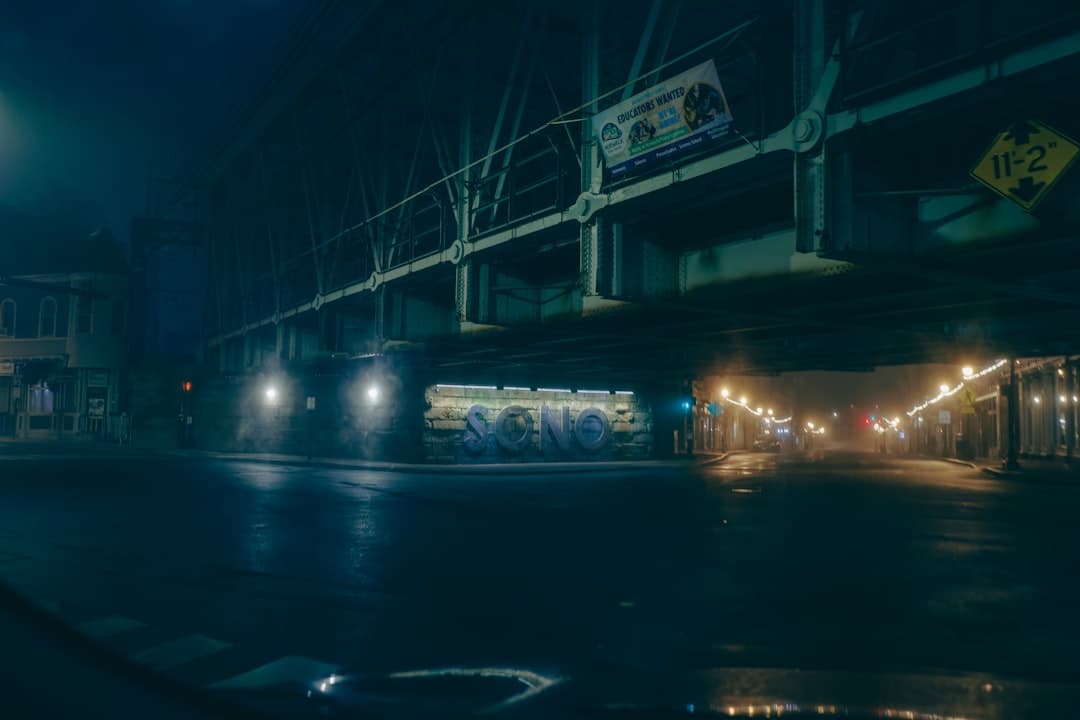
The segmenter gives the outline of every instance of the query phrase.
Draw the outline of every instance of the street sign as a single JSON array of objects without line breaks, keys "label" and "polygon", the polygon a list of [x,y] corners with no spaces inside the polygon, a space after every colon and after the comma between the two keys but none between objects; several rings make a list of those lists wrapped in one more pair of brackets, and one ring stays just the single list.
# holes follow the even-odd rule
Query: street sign
[{"label": "street sign", "polygon": [[1029,212],[1044,198],[1055,183],[1072,163],[1080,152],[1080,145],[1063,134],[1037,121],[1020,120],[998,135],[970,172],[973,177],[1000,195],[1015,202]]},{"label": "street sign", "polygon": [[975,414],[975,404],[977,399],[975,391],[971,386],[965,385],[960,390],[959,396],[962,414]]},{"label": "street sign", "polygon": [[944,425],[951,424],[951,412],[948,410],[940,410],[939,413],[939,424]]},{"label": "street sign", "polygon": [[306,409],[311,411],[316,409],[316,400],[315,396],[306,396]]}]

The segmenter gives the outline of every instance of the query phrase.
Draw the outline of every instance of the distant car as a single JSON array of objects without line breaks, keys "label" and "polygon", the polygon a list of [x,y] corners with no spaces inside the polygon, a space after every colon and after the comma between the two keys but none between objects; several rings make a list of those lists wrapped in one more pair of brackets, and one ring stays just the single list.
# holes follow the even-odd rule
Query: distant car
[{"label": "distant car", "polygon": [[753,444],[753,451],[770,452],[781,452],[781,444],[778,439],[770,437],[763,437],[755,440]]}]

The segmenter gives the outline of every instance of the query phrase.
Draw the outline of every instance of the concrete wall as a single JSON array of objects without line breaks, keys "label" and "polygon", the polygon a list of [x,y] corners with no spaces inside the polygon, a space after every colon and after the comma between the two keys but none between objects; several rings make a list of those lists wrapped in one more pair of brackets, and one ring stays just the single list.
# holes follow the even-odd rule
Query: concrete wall
[{"label": "concrete wall", "polygon": [[[649,405],[637,395],[543,390],[487,388],[476,386],[432,385],[425,390],[424,437],[425,456],[429,461],[471,463],[636,459],[651,457],[653,453],[652,414]],[[600,421],[594,416],[582,425],[582,437],[577,436],[578,416],[589,408],[602,412],[609,424],[605,441],[593,450],[588,445],[598,444]],[[524,409],[528,416],[504,414],[504,440],[519,441],[520,449],[509,449],[499,442],[496,433],[502,412],[513,405]],[[548,421],[542,419],[542,408],[547,419],[563,432],[561,445],[548,429]],[[564,408],[568,410],[568,423],[564,426]]]},{"label": "concrete wall", "polygon": [[[216,376],[197,381],[189,399],[192,418],[189,444],[200,449],[241,452],[273,452],[322,456],[415,461],[420,457],[423,406],[421,398],[423,383],[411,380],[407,372],[391,372],[369,361],[347,361],[316,366],[296,366],[268,372]],[[373,400],[366,393],[372,385],[378,388],[378,398]],[[308,397],[315,398],[315,410],[307,410]],[[274,387],[274,401],[267,399],[266,390]]]}]

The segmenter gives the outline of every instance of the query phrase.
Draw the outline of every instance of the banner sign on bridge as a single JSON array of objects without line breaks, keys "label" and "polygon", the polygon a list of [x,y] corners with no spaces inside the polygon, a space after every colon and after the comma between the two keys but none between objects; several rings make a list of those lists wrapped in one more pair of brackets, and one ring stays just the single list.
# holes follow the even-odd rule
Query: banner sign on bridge
[{"label": "banner sign on bridge", "polygon": [[593,122],[611,176],[617,177],[673,155],[700,148],[705,144],[728,135],[734,131],[733,118],[719,80],[714,62],[709,60],[644,91],[596,115]]}]

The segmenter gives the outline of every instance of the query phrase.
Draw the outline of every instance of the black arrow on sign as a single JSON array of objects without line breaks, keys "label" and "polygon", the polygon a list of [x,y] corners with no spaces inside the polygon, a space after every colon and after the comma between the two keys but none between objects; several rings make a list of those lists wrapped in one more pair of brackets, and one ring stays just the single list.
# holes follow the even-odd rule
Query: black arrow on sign
[{"label": "black arrow on sign", "polygon": [[1031,177],[1024,177],[1018,181],[1018,186],[1008,189],[1009,192],[1024,202],[1029,204],[1045,185],[1044,181],[1036,183]]},{"label": "black arrow on sign", "polygon": [[1005,137],[1013,139],[1016,146],[1026,145],[1029,141],[1030,135],[1040,133],[1038,128],[1026,121],[1018,121],[1011,126],[1006,133]]}]

